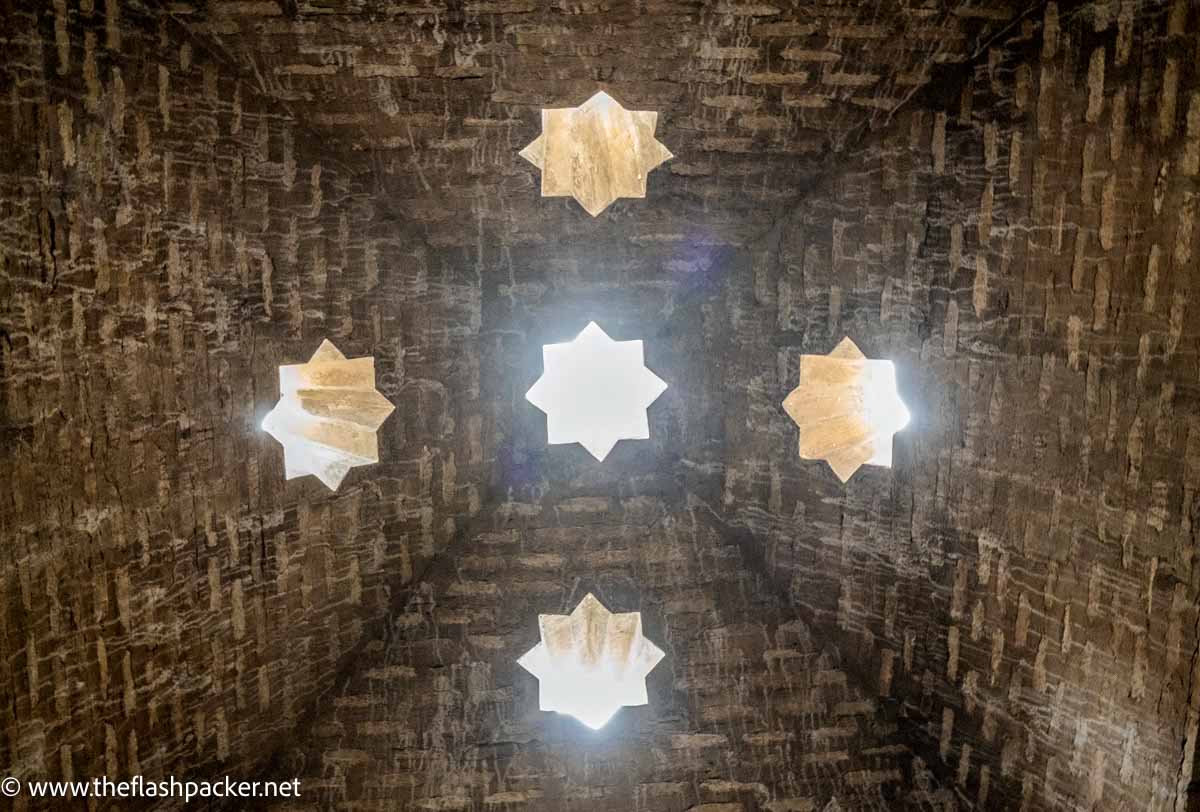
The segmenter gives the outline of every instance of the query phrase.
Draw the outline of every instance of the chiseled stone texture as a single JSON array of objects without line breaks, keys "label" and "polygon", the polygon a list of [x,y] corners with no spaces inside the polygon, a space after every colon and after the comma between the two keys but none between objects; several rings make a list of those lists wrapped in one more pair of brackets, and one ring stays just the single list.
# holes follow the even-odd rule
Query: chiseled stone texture
[{"label": "chiseled stone texture", "polygon": [[[303,802],[279,802],[273,809],[531,810],[765,812],[840,809],[880,810],[938,808],[954,801],[899,737],[892,710],[857,688],[832,652],[795,618],[785,596],[742,560],[741,548],[725,539],[703,505],[675,511],[656,499],[602,500],[582,511],[568,503],[501,507],[478,522],[479,530],[451,549],[432,577],[407,592],[388,620],[386,636],[372,643],[292,748],[281,753],[276,770],[302,776]],[[623,709],[601,731],[592,732],[573,719],[538,711],[538,681],[515,663],[538,639],[537,613],[565,613],[590,591],[614,611],[640,611],[645,634],[667,654],[647,678],[649,705]]]},{"label": "chiseled stone texture", "polygon": [[[817,630],[841,629],[846,656],[916,717],[962,795],[985,809],[1185,809],[1200,715],[1200,670],[1197,666],[1197,519],[1200,515],[1200,320],[1197,316],[1196,204],[1200,190],[1200,77],[1196,73],[1200,12],[1194,3],[1113,1],[1048,6],[984,55],[963,93],[928,95],[811,193],[778,229],[778,255],[743,288],[733,318],[729,408],[724,512],[764,544],[764,557]],[[863,468],[845,488],[822,465],[797,460],[777,399],[795,384],[799,354],[830,350],[846,334],[869,356],[894,359],[914,424],[897,438],[895,470]]]},{"label": "chiseled stone texture", "polygon": [[[0,424],[0,765],[18,778],[250,774],[330,683],[341,659],[386,607],[389,589],[408,580],[480,502],[472,477],[483,459],[471,394],[477,367],[463,362],[479,324],[478,287],[426,262],[425,249],[401,227],[382,229],[373,202],[335,163],[315,157],[302,124],[240,80],[168,17],[147,18],[121,1],[64,2],[0,4],[0,90]],[[278,396],[277,368],[308,358],[325,337],[351,355],[375,355],[379,389],[398,409],[380,432],[382,463],[351,474],[334,495],[313,478],[284,482],[282,450],[257,427]]]},{"label": "chiseled stone texture", "polygon": [[[450,187],[457,194],[477,184],[490,209],[504,209],[512,196],[535,197],[542,181],[536,169],[508,159],[541,133],[541,108],[578,106],[603,88],[629,109],[659,112],[657,137],[676,158],[650,175],[650,198],[678,197],[715,207],[729,204],[730,191],[762,208],[801,194],[811,178],[825,171],[830,158],[867,129],[883,123],[942,65],[962,64],[1034,0],[719,0],[648,0],[621,4],[591,0],[415,0],[289,0],[192,2],[172,3],[180,19],[245,67],[259,89],[287,106],[332,149],[369,152],[379,168],[394,163],[424,188]],[[609,211],[644,211],[640,201],[622,201]]]},{"label": "chiseled stone texture", "polygon": [[[21,777],[247,774],[276,750],[265,776],[304,776],[307,807],[466,808],[775,810],[877,808],[1180,809],[1191,773],[1200,707],[1195,546],[1200,454],[1200,319],[1195,318],[1199,12],[1185,0],[1050,3],[1009,27],[1025,3],[590,4],[511,0],[442,7],[350,0],[177,3],[149,18],[122,0],[1,1],[0,133],[0,474],[13,483],[0,500],[0,761]],[[592,747],[568,723],[538,717],[534,681],[512,662],[535,642],[537,611],[565,611],[590,588],[614,610],[639,610],[668,657],[651,676],[651,707],[625,710]],[[380,464],[352,472],[335,495],[313,480],[283,481],[282,451],[257,426],[277,397],[277,366],[306,360],[324,337],[352,356],[375,356],[379,390],[398,408],[380,430]],[[593,318],[615,339],[645,339],[647,365],[671,385],[650,410],[650,440],[620,443],[602,466],[578,448],[545,446],[544,417],[522,398],[540,372],[541,344],[569,339]],[[896,439],[895,469],[863,468],[843,487],[823,463],[797,459],[794,426],[781,409],[803,353],[826,353],[848,334],[870,358],[892,358],[914,423]],[[538,132],[541,106],[579,103],[602,86],[632,108],[660,110],[659,138],[677,157],[652,174],[646,200],[620,200],[594,220],[570,201],[539,198],[537,171],[516,155]]]}]

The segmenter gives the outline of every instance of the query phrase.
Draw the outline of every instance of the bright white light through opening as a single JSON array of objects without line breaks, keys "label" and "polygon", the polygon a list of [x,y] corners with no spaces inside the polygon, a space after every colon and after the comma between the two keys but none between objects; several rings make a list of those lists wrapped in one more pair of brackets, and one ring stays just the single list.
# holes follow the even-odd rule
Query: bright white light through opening
[{"label": "bright white light through opening", "polygon": [[859,384],[861,391],[861,419],[876,441],[875,455],[868,463],[890,467],[892,462],[892,435],[906,427],[910,421],[911,416],[898,394],[894,363],[890,361],[864,361],[859,374]]},{"label": "bright white light through opening", "polygon": [[597,216],[618,198],[645,198],[647,188],[647,174],[673,156],[654,136],[658,113],[651,111],[630,111],[602,90],[577,108],[543,109],[542,114],[542,134],[519,153],[541,170],[541,192],[544,197],[573,196],[591,216]]},{"label": "bright white light through opening", "polygon": [[570,615],[539,615],[541,642],[519,659],[517,663],[539,679],[539,710],[569,714],[594,730],[603,727],[621,707],[648,704],[645,677],[664,656],[663,652],[643,636],[640,612],[613,614],[589,593]]},{"label": "bright white light through opening", "polygon": [[285,475],[287,480],[312,474],[332,490],[336,490],[351,468],[378,462],[377,430],[395,407],[375,389],[374,357],[348,359],[326,339],[307,363],[279,367],[280,400],[261,423],[261,428],[281,443],[284,449]]},{"label": "bright white light through opening", "polygon": [[782,405],[800,429],[799,454],[802,458],[826,460],[844,483],[864,464],[891,467],[893,435],[909,424],[910,415],[897,390],[894,364],[890,361],[866,359],[852,340],[845,338],[829,356],[805,355],[801,357],[799,386],[791,392]]},{"label": "bright white light through opening", "polygon": [[580,443],[599,460],[603,460],[619,439],[648,439],[649,431],[646,409],[667,388],[667,384],[645,367],[642,340],[614,341],[592,321],[573,341],[543,346],[544,374],[526,394],[526,399],[546,414],[549,444]]}]

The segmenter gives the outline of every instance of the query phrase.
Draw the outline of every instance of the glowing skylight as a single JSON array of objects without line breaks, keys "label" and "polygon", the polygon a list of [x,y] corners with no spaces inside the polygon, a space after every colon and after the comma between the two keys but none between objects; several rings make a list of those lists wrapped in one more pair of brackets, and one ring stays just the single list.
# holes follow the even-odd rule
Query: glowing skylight
[{"label": "glowing skylight", "polygon": [[603,727],[621,707],[648,704],[645,677],[664,656],[663,652],[643,636],[640,612],[613,614],[589,593],[570,615],[539,615],[541,642],[519,659],[518,664],[539,679],[539,706],[541,710],[569,714],[594,730]]},{"label": "glowing skylight", "polygon": [[592,216],[596,216],[619,197],[645,198],[648,173],[673,156],[654,136],[658,112],[628,110],[606,93],[598,92],[577,108],[546,109],[542,111],[542,134],[519,153],[541,170],[541,192],[544,197],[573,196]]},{"label": "glowing skylight", "polygon": [[650,436],[646,409],[667,388],[667,384],[645,367],[642,340],[614,341],[592,321],[573,341],[543,346],[544,374],[526,394],[527,400],[546,413],[549,444],[581,443],[597,460],[603,460],[619,439],[646,439]]},{"label": "glowing skylight", "polygon": [[325,339],[308,363],[279,367],[280,400],[262,422],[262,428],[284,446],[286,480],[310,474],[316,476],[331,490],[336,490],[350,468],[378,462],[377,429],[395,408],[375,388],[374,357],[348,359],[329,341]]},{"label": "glowing skylight", "polygon": [[828,356],[806,355],[801,356],[799,386],[791,392],[783,403],[784,409],[800,428],[799,454],[802,458],[826,460],[839,478],[845,483],[863,464],[891,467],[893,435],[908,424],[911,416],[898,394],[894,366],[890,360],[867,360],[852,340],[846,337]]}]

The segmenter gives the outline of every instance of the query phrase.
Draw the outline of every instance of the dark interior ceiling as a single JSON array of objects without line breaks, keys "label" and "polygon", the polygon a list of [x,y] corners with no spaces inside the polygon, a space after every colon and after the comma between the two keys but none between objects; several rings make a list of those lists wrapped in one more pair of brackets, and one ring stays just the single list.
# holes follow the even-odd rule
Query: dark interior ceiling
[{"label": "dark interior ceiling", "polygon": [[[474,200],[473,215],[504,219],[510,201],[518,208],[538,182],[535,171],[513,155],[538,135],[541,107],[578,105],[601,87],[630,108],[658,111],[658,132],[676,157],[659,172],[652,192],[672,210],[685,206],[699,220],[711,209],[748,224],[798,198],[841,152],[880,125],[934,77],[954,85],[953,68],[975,58],[990,39],[1009,27],[1028,2],[770,3],[457,3],[429,5],[356,2],[279,4],[227,3],[174,7],[173,14],[203,42],[213,44],[259,93],[291,111],[320,155],[345,160],[380,192],[376,205],[410,220],[437,219],[439,209]],[[508,219],[523,222],[534,218],[517,209]],[[430,189],[446,192],[431,202]]]},{"label": "dark interior ceiling", "polygon": [[[861,809],[1186,809],[1200,716],[1195,558],[1200,480],[1200,319],[1195,318],[1195,201],[1200,198],[1200,14],[1187,0],[1062,2],[551,3],[527,0],[425,6],[361,2],[0,2],[3,24],[0,181],[0,421],[9,489],[1,501],[0,762],[25,779],[121,774],[302,777],[305,809],[496,809],[735,812]],[[589,590],[620,611],[640,610],[668,657],[650,679],[651,707],[623,713],[596,739],[537,711],[536,685],[512,661],[536,642],[536,614],[567,611]],[[397,408],[380,432],[380,464],[355,470],[335,494],[309,478],[285,482],[280,448],[257,427],[277,396],[277,366],[304,361],[325,337],[350,356],[374,355],[379,389]],[[621,443],[602,465],[577,447],[546,446],[543,416],[522,398],[541,370],[541,345],[570,338],[592,318],[617,339],[645,338],[647,365],[671,385],[651,410],[651,440]],[[849,334],[870,357],[894,359],[915,424],[897,437],[894,469],[864,468],[845,486],[821,463],[796,459],[796,430],[778,406],[796,381],[800,353],[826,353]],[[594,220],[570,200],[540,198],[538,172],[516,154],[539,134],[542,106],[576,106],[601,87],[632,108],[659,111],[657,136],[676,156],[650,175],[646,200],[620,200]]]},{"label": "dark interior ceiling", "polygon": [[602,86],[632,109],[655,109],[672,149],[685,165],[712,166],[759,184],[785,166],[799,174],[818,174],[831,154],[844,148],[869,128],[883,123],[943,67],[967,63],[1032,4],[1012,1],[759,3],[647,2],[544,3],[517,0],[436,4],[341,2],[175,4],[172,12],[198,35],[219,46],[264,96],[281,101],[322,143],[321,151],[366,150],[396,153],[403,160],[436,167],[439,153],[465,151],[486,166],[536,135],[539,108],[577,105]]}]

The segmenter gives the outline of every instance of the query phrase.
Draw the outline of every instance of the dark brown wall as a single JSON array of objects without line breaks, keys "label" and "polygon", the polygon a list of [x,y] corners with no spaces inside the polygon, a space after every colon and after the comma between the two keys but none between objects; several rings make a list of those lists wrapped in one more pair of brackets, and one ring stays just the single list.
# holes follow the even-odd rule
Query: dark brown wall
[{"label": "dark brown wall", "polygon": [[[1195,69],[1200,18],[1193,4],[1114,2],[1047,8],[1045,14],[989,53],[973,71],[967,92],[915,106],[799,206],[780,233],[779,256],[741,290],[744,318],[735,324],[733,391],[746,394],[729,407],[725,510],[766,545],[766,559],[816,628],[839,628],[850,640],[844,653],[874,678],[879,690],[918,713],[962,793],[988,808],[1175,809],[1189,781],[1197,728],[1196,530],[1200,435],[1196,245],[1200,103]],[[846,334],[869,356],[895,359],[914,423],[897,438],[895,470],[863,470],[844,488],[823,465],[797,460],[791,423],[776,405],[796,382],[801,352],[827,353]]]},{"label": "dark brown wall", "polygon": [[[370,228],[374,206],[335,163],[314,158],[311,139],[284,109],[264,100],[165,16],[148,19],[120,3],[2,4],[0,200],[0,539],[0,765],[21,778],[226,773],[245,776],[295,724],[370,622],[388,606],[388,586],[407,580],[481,500],[469,477],[482,461],[478,425],[449,395],[469,390],[472,370],[458,361],[478,321],[478,297],[426,266],[422,247]],[[284,482],[281,448],[257,428],[277,397],[277,365],[305,361],[326,336],[349,355],[375,355],[380,390],[399,407],[381,431],[381,465],[352,473],[336,495],[311,478]]]},{"label": "dark brown wall", "polygon": [[[1194,316],[1200,18],[1186,1],[1053,4],[964,68],[954,65],[1013,16],[1005,3],[881,15],[882,4],[823,4],[810,32],[779,28],[770,5],[713,13],[683,5],[641,8],[673,19],[671,39],[624,8],[476,4],[447,16],[297,15],[312,4],[218,4],[148,19],[122,2],[3,5],[0,180],[0,476],[16,485],[0,495],[0,761],[23,777],[248,773],[276,750],[269,778],[305,776],[306,806],[407,807],[452,795],[478,808],[608,804],[613,809],[779,810],[919,802],[987,808],[1173,809],[1190,777],[1197,726],[1195,521],[1200,470],[1200,320]],[[533,642],[537,611],[567,611],[591,587],[615,609],[641,609],[670,656],[651,679],[652,702],[586,746],[575,728],[537,717],[534,681],[512,664]],[[350,355],[375,355],[380,389],[398,408],[381,430],[381,464],[353,472],[335,496],[313,480],[283,481],[281,449],[257,428],[276,396],[276,366],[305,360],[325,336]],[[678,157],[651,175],[647,201],[621,201],[594,221],[570,201],[539,199],[536,172],[514,154],[535,136],[542,103],[578,103],[602,80],[632,105],[664,110],[659,136]],[[539,373],[541,344],[568,338],[594,317],[616,338],[645,338],[648,365],[671,385],[651,411],[651,441],[620,444],[603,466],[575,447],[546,447],[542,416],[522,398]],[[820,463],[797,460],[794,427],[780,409],[804,352],[827,352],[845,335],[896,364],[915,423],[897,439],[894,470],[864,469],[845,487]],[[811,74],[799,85],[752,77],[779,66]],[[934,81],[890,118],[918,75]],[[788,24],[816,10],[787,8]]]},{"label": "dark brown wall", "polygon": [[[655,498],[547,502],[521,515],[503,507],[480,517],[482,529],[448,551],[435,576],[415,588],[389,619],[387,636],[367,646],[363,659],[327,700],[305,736],[280,756],[275,772],[302,775],[303,803],[281,803],[279,809],[546,810],[733,812],[926,808],[952,799],[898,735],[893,711],[861,691],[807,625],[794,619],[781,594],[744,562],[739,546],[725,540],[702,506],[675,511]],[[601,731],[591,731],[568,717],[538,711],[538,681],[514,662],[538,642],[538,613],[567,614],[590,591],[613,611],[641,611],[645,634],[667,653],[648,679],[649,706],[622,709]]]},{"label": "dark brown wall", "polygon": [[[536,135],[541,108],[579,105],[601,86],[632,107],[657,111],[680,175],[698,198],[730,208],[729,189],[738,188],[740,200],[767,203],[802,192],[802,184],[779,184],[780,177],[812,176],[827,167],[830,156],[853,144],[865,129],[882,125],[926,82],[937,65],[962,63],[1031,4],[1028,0],[939,0],[935,2],[897,2],[893,0],[801,0],[779,3],[684,0],[424,0],[415,4],[365,0],[282,0],[185,2],[173,4],[190,29],[229,52],[261,91],[290,107],[333,150],[399,157],[426,186],[455,185],[525,164],[513,154]],[[490,182],[484,191],[524,189]]]}]

